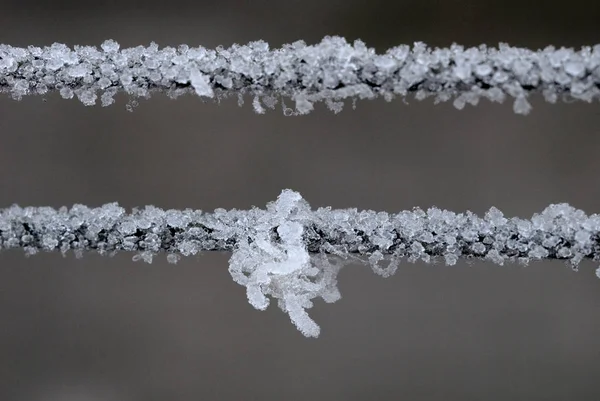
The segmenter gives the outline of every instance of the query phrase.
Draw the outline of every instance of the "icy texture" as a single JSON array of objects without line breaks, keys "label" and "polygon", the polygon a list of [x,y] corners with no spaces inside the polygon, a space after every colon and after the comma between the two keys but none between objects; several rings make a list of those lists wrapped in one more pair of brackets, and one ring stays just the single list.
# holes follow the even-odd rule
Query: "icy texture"
[{"label": "icy texture", "polygon": [[[336,280],[339,267],[332,265],[326,256],[313,265],[303,236],[304,226],[309,220],[311,212],[308,205],[296,191],[284,190],[276,202],[268,205],[266,214],[260,217],[239,243],[230,260],[230,272],[234,280],[239,284],[246,286],[248,299],[251,305],[260,310],[266,309],[269,304],[268,295],[278,300],[278,305],[284,312],[288,313],[293,323],[306,337],[318,337],[321,328],[308,316],[306,309],[313,307],[312,299],[319,297],[328,302],[334,302],[340,298]],[[279,236],[278,242],[274,237]]]},{"label": "icy texture", "polygon": [[[263,41],[217,49],[184,46],[159,48],[156,43],[122,50],[114,40],[107,40],[98,48],[90,46],[76,46],[72,49],[63,44],[56,43],[48,47],[19,48],[0,44],[0,91],[11,94],[15,100],[27,95],[58,91],[65,100],[76,97],[86,105],[94,105],[99,98],[103,107],[112,104],[114,95],[119,91],[127,92],[133,99],[149,97],[152,91],[163,91],[174,98],[186,93],[194,93],[203,99],[218,100],[226,96],[250,94],[255,112],[262,113],[280,103],[285,115],[306,114],[313,110],[315,102],[323,101],[336,113],[342,110],[344,99],[370,99],[381,97],[389,101],[398,96],[405,97],[411,92],[420,100],[434,95],[436,102],[452,100],[456,108],[461,109],[468,103],[476,106],[481,97],[500,103],[508,96],[514,98],[514,112],[526,115],[532,108],[527,98],[531,92],[541,92],[547,101],[555,103],[558,99],[591,101],[600,99],[600,45],[583,47],[579,50],[549,47],[536,51],[500,44],[498,48],[479,47],[467,48],[456,44],[448,48],[431,49],[419,41],[411,47],[404,45],[389,49],[385,54],[378,54],[359,40],[350,44],[342,37],[326,37],[315,46],[298,41],[273,50]],[[291,98],[295,106],[294,110],[285,106],[282,98]]]},{"label": "icy texture", "polygon": [[22,248],[29,256],[41,251],[74,251],[78,258],[87,250],[111,255],[118,251],[133,251],[133,260],[152,261],[155,254],[165,252],[170,263],[176,263],[180,257],[215,250],[232,252],[229,270],[234,280],[245,287],[250,305],[263,311],[274,298],[304,336],[315,337],[319,335],[320,327],[306,314],[316,297],[330,303],[338,300],[337,275],[341,267],[359,257],[368,260],[375,273],[388,277],[396,271],[401,260],[433,262],[440,258],[448,265],[455,265],[460,258],[479,258],[501,265],[508,261],[518,261],[526,265],[530,260],[547,259],[561,259],[575,270],[583,259],[600,260],[600,215],[589,215],[566,204],[551,205],[530,219],[506,218],[500,210],[493,207],[481,218],[470,212],[456,214],[449,211],[431,208],[426,211],[417,208],[395,214],[351,209],[338,210],[327,208],[312,209],[299,193],[285,189],[276,201],[268,204],[266,210],[255,208],[246,211],[217,209],[212,214],[197,210],[164,210],[151,206],[128,213],[115,203],[92,209],[82,205],[57,210],[47,207],[20,207],[15,205],[0,211],[0,249]]}]

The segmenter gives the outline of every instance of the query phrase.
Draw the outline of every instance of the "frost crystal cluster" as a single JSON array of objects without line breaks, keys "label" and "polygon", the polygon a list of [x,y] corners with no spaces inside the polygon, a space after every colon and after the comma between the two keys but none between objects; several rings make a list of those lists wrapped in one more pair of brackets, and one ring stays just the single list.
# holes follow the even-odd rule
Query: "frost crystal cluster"
[{"label": "frost crystal cluster", "polygon": [[[481,97],[500,103],[508,96],[514,98],[514,111],[525,115],[532,109],[527,99],[531,92],[540,92],[548,102],[577,99],[589,102],[600,99],[600,45],[584,47],[579,50],[549,47],[537,51],[500,44],[498,48],[485,47],[465,48],[459,45],[432,49],[418,42],[412,46],[402,45],[378,54],[358,39],[351,45],[342,37],[326,37],[315,46],[298,41],[273,50],[263,41],[212,49],[185,46],[159,48],[156,43],[123,50],[114,40],[107,40],[98,48],[91,46],[76,46],[72,49],[63,44],[56,43],[48,47],[31,46],[24,48],[0,45],[0,90],[18,99],[31,94],[43,95],[57,90],[64,99],[76,97],[86,105],[94,105],[99,97],[103,107],[112,104],[115,93],[123,91],[130,95],[135,105],[138,98],[148,98],[153,91],[164,91],[174,98],[185,93],[194,93],[204,99],[218,99],[236,94],[243,104],[243,94],[252,95],[255,112],[262,113],[280,103],[286,115],[310,113],[316,102],[324,101],[336,114],[342,109],[344,99],[370,99],[381,97],[389,101],[398,96],[405,97],[411,92],[420,100],[434,95],[436,102],[452,100],[459,110],[468,104],[476,105]],[[284,98],[291,98],[295,104],[294,110],[285,105]]]},{"label": "frost crystal cluster", "polygon": [[287,190],[282,192],[277,201],[267,206],[267,213],[261,216],[244,238],[240,238],[238,245],[231,258],[229,271],[236,282],[247,287],[248,299],[251,305],[260,310],[266,309],[269,304],[268,296],[278,299],[279,307],[288,314],[298,329],[307,337],[317,337],[321,329],[308,315],[306,309],[313,307],[312,299],[318,297],[332,304],[340,298],[336,278],[340,267],[331,263],[326,255],[321,255],[317,263],[313,266],[304,238],[304,226],[310,222],[311,209],[299,193]]},{"label": "frost crystal cluster", "polygon": [[230,210],[218,209],[209,214],[198,210],[164,210],[151,206],[128,213],[115,203],[92,209],[82,205],[57,210],[47,207],[21,207],[14,205],[0,211],[0,249],[23,248],[28,256],[41,251],[74,251],[78,257],[88,250],[110,255],[118,251],[134,251],[133,259],[151,262],[155,253],[166,252],[168,262],[176,263],[180,256],[194,255],[204,251],[231,251],[229,271],[234,280],[245,287],[250,304],[261,311],[267,308],[271,300],[277,300],[279,306],[305,336],[319,336],[319,327],[306,313],[317,297],[332,303],[341,298],[337,286],[337,274],[345,263],[366,259],[376,273],[388,277],[396,271],[401,260],[432,262],[440,258],[448,265],[455,265],[460,258],[488,260],[501,265],[508,261],[518,261],[526,265],[530,260],[551,259],[564,260],[575,270],[583,259],[600,260],[600,215],[589,215],[566,204],[551,205],[530,219],[506,218],[501,211],[493,207],[481,218],[470,212],[458,213],[432,208],[425,211],[418,208],[394,214],[382,212],[324,208],[313,210],[299,193],[285,189],[275,202],[268,204],[266,209]]}]

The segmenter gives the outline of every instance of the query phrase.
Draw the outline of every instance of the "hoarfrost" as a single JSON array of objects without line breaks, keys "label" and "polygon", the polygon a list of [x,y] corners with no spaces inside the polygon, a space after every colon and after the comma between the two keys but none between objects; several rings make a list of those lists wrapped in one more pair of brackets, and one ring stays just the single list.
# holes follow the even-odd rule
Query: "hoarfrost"
[{"label": "hoarfrost", "polygon": [[[600,76],[596,73],[600,62],[600,45],[579,50],[549,47],[535,51],[501,44],[496,48],[484,46],[468,48],[454,44],[448,48],[430,48],[418,41],[412,46],[401,45],[378,54],[359,40],[349,43],[343,38],[329,35],[313,46],[300,41],[273,50],[263,41],[250,42],[246,45],[235,44],[228,48],[209,49],[184,45],[159,49],[158,44],[122,49],[115,40],[106,40],[100,47],[76,46],[72,49],[63,44],[56,43],[51,46],[19,48],[0,44],[0,90],[18,100],[27,95],[58,91],[67,99],[74,95],[69,92],[91,94],[112,89],[125,92],[134,98],[149,96],[151,92],[162,91],[175,98],[184,93],[194,93],[203,98],[218,100],[230,96],[247,94],[254,98],[253,105],[257,113],[265,113],[258,97],[264,98],[264,104],[269,108],[282,98],[292,98],[296,109],[283,107],[284,115],[301,115],[311,112],[316,102],[324,102],[335,113],[341,112],[344,99],[352,99],[353,108],[357,99],[372,99],[382,96],[386,101],[414,94],[418,101],[434,96],[435,102],[452,101],[457,109],[463,109],[466,104],[477,105],[481,97],[500,103],[508,96],[514,98],[513,108],[516,113],[527,114],[532,109],[526,97],[533,92],[540,92],[548,102],[578,100],[589,102],[600,99]],[[113,93],[106,96],[101,92],[102,106],[112,104]],[[86,106],[96,103],[89,95],[78,96]]]},{"label": "hoarfrost", "polygon": [[[247,295],[249,303],[258,310],[265,310],[270,303],[269,296],[278,300],[279,307],[288,314],[295,326],[307,337],[318,337],[320,328],[305,311],[313,306],[312,299],[320,297],[331,302],[339,298],[336,282],[337,275],[323,269],[328,266],[312,263],[306,244],[303,239],[304,224],[311,211],[308,205],[297,192],[286,190],[281,193],[276,202],[269,205],[268,209],[271,213],[263,216],[253,231],[241,241],[231,257],[229,270],[234,280],[247,288]],[[275,226],[279,239],[278,243],[272,240],[272,231]]]},{"label": "hoarfrost", "polygon": [[450,267],[462,258],[479,258],[501,265],[515,260],[525,265],[534,260],[555,259],[564,261],[575,270],[583,259],[600,260],[600,216],[587,214],[566,204],[554,204],[529,219],[509,218],[492,206],[482,219],[470,212],[458,213],[431,207],[425,211],[418,208],[393,214],[384,212],[323,208],[313,210],[297,191],[284,190],[275,202],[269,203],[265,210],[256,208],[246,211],[217,209],[212,214],[197,210],[164,210],[150,206],[127,213],[115,203],[92,209],[82,205],[57,210],[47,207],[33,207],[21,208],[15,205],[0,211],[0,249],[22,248],[28,256],[44,251],[74,252],[78,258],[90,251],[111,255],[118,251],[134,252],[133,260],[150,263],[158,252],[166,252],[168,263],[176,263],[181,256],[192,256],[204,251],[232,251],[228,269],[234,281],[245,287],[248,301],[255,308],[264,311],[274,299],[297,328],[307,337],[317,337],[320,332],[319,326],[307,313],[317,298],[331,303],[341,299],[336,277],[342,267],[357,260],[367,260],[375,273],[385,277],[393,276],[403,259],[413,262],[420,260],[430,264],[442,259]]},{"label": "hoarfrost", "polygon": [[210,84],[208,76],[203,74],[195,68],[193,68],[190,73],[190,80],[191,84],[195,91],[198,96],[212,98],[214,95],[213,90]]}]

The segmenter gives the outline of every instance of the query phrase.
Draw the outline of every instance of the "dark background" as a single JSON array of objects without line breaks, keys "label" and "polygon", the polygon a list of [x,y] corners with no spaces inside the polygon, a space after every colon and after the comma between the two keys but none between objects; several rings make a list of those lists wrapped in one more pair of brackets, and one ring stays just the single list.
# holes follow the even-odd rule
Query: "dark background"
[{"label": "dark background", "polygon": [[[131,253],[108,257],[46,254],[28,258],[18,251],[0,253],[0,401],[347,400],[600,400],[600,281],[594,276],[595,263],[584,261],[578,274],[558,262],[498,266],[483,262],[453,266],[404,263],[393,278],[381,279],[364,266],[345,267],[339,278],[343,298],[333,306],[319,302],[310,313],[323,328],[320,339],[305,339],[275,305],[260,313],[247,304],[244,288],[232,282],[227,271],[228,255],[215,253],[184,259],[172,266],[160,255],[152,265],[131,262]],[[354,207],[394,212],[418,206],[482,213],[494,205],[510,216],[529,217],[551,203],[568,202],[590,214],[599,211],[600,109],[598,103],[547,104],[535,96],[530,116],[514,115],[510,102],[500,105],[486,102],[459,112],[448,103],[363,101],[335,116],[323,106],[305,117],[284,117],[280,109],[260,116],[253,113],[250,100],[241,109],[233,98],[218,105],[187,96],[174,101],[158,94],[129,114],[124,95],[112,107],[87,107],[52,94],[46,101],[32,96],[19,102],[0,96],[0,208],[13,204],[61,206],[82,203],[94,207],[113,200],[128,208],[150,204],[165,208],[262,208],[286,187],[299,191],[313,206]],[[300,39],[313,44],[329,33],[362,40],[380,52],[394,45],[423,41],[435,46],[509,43],[530,48],[600,44],[600,5],[595,1],[350,1],[272,1],[38,2],[1,0],[0,42],[15,45],[94,44],[111,37],[126,47],[140,44],[225,46],[264,38],[273,47]]]}]

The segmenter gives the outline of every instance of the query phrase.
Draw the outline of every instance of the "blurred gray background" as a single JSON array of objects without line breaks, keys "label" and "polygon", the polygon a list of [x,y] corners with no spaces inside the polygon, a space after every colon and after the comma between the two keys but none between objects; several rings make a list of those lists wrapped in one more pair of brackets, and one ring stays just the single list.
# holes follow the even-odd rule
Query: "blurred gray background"
[{"label": "blurred gray background", "polygon": [[[482,262],[452,266],[405,263],[393,278],[381,279],[364,266],[345,267],[339,279],[343,298],[333,306],[319,302],[310,313],[323,328],[320,339],[305,339],[275,306],[259,313],[246,302],[245,289],[232,281],[227,271],[228,255],[216,253],[182,259],[178,265],[168,265],[163,255],[151,265],[132,262],[130,253],[109,257],[47,254],[27,258],[17,251],[0,253],[0,401],[352,400],[600,400],[600,281],[594,276],[595,263],[584,261],[578,274],[558,262],[497,266]],[[534,97],[532,113],[527,118],[513,114],[511,104],[481,104],[458,112],[448,103],[363,101],[336,116],[321,105],[309,116],[284,117],[280,110],[257,116],[248,101],[241,109],[233,98],[218,105],[189,96],[174,101],[158,94],[129,114],[124,95],[111,108],[85,107],[76,100],[67,101],[54,94],[44,102],[37,96],[18,102],[0,97],[0,208],[14,204],[58,207],[78,203],[94,206],[118,200],[126,208],[151,204],[164,208],[262,208],[286,187],[299,191],[313,206],[354,207],[394,212],[418,206],[482,213],[494,205],[510,216],[529,217],[552,203],[567,202],[590,213],[600,212],[599,195],[600,106],[581,103],[550,105]],[[394,45],[423,41],[435,46],[509,43],[530,48],[600,44],[599,2],[574,0],[568,2],[387,0],[189,1],[36,2],[1,0],[0,42],[22,46],[61,43],[95,45],[111,37],[126,47],[140,44],[225,46],[264,38],[274,47],[300,39],[314,44],[325,35],[341,35],[351,40],[359,38],[380,52]]]}]

